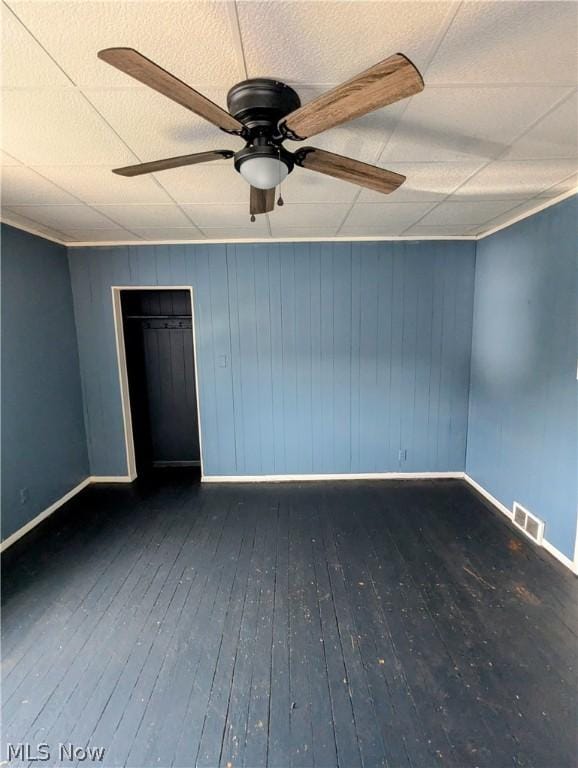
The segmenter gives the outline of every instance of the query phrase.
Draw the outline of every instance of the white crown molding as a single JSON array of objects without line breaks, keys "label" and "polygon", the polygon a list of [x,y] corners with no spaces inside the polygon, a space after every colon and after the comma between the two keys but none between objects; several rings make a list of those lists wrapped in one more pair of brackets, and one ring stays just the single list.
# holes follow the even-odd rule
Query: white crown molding
[{"label": "white crown molding", "polygon": [[360,242],[396,242],[411,241],[418,242],[426,240],[439,241],[476,241],[477,237],[473,235],[455,236],[443,236],[437,235],[428,237],[418,236],[358,236],[310,237],[277,237],[244,239],[239,238],[175,240],[153,240],[106,242],[80,242],[66,243],[67,247],[73,248],[127,246],[170,245],[205,245],[203,246],[230,244],[257,244],[331,242],[343,243]]},{"label": "white crown molding", "polygon": [[0,222],[71,249],[91,247],[117,247],[159,245],[206,245],[276,243],[347,242],[413,242],[436,241],[480,241],[492,235],[563,201],[578,194],[578,186],[558,196],[544,200],[533,208],[501,224],[476,235],[448,236],[439,235],[399,236],[358,236],[306,237],[254,238],[248,239],[234,238],[212,239],[164,240],[97,241],[71,242],[64,241],[41,232],[31,227],[25,227],[10,221],[9,216],[0,215]]},{"label": "white crown molding", "polygon": [[553,198],[549,198],[534,208],[515,217],[497,226],[477,235],[476,240],[482,240],[496,233],[538,213],[559,203],[577,194],[578,194],[578,186],[560,195]]},{"label": "white crown molding", "polygon": [[0,216],[0,223],[5,224],[19,230],[36,236],[59,245],[67,247],[70,244],[55,237],[53,237],[34,228],[25,226],[20,223],[14,223],[3,212]]}]

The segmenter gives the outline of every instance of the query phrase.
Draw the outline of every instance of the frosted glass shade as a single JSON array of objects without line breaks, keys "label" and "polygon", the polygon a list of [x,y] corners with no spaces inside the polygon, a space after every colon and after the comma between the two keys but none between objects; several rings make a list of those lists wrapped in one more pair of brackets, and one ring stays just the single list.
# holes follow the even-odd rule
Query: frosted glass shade
[{"label": "frosted glass shade", "polygon": [[258,156],[245,159],[240,166],[240,173],[251,186],[260,189],[269,189],[277,187],[288,175],[288,168],[285,163],[275,158]]}]

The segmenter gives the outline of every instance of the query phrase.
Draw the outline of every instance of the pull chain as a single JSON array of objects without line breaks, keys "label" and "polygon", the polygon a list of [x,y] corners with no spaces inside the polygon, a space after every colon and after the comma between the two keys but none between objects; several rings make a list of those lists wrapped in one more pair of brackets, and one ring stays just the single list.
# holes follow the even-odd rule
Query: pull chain
[{"label": "pull chain", "polygon": [[[284,204],[284,201],[282,195],[282,190],[281,171],[280,169],[279,178],[279,196],[277,201],[277,205],[281,208]],[[278,150],[279,162],[279,170],[281,167],[280,146]]]}]

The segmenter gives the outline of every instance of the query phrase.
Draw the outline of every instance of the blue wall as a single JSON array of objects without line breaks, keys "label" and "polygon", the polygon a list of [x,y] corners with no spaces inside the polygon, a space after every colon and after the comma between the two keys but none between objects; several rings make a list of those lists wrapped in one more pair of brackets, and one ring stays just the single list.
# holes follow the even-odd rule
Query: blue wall
[{"label": "blue wall", "polygon": [[577,310],[578,198],[574,197],[478,242],[477,247],[474,319],[468,437],[467,473],[510,509],[514,499],[544,520],[546,539],[572,559],[576,532],[578,497],[578,385],[576,371],[578,349]]},{"label": "blue wall", "polygon": [[[573,198],[476,243],[449,241],[414,243],[332,243],[152,246],[70,249],[69,256],[80,357],[80,375],[65,249],[3,225],[3,391],[3,537],[24,524],[88,475],[123,475],[127,472],[113,320],[111,285],[193,285],[195,292],[195,315],[205,474],[209,475],[464,470],[509,508],[516,499],[546,521],[546,536],[553,545],[572,558],[576,530],[578,391],[576,379],[577,332],[577,240],[578,198]],[[30,488],[30,502],[20,505],[20,488]]]},{"label": "blue wall", "polygon": [[[6,538],[70,490],[89,475],[82,407],[77,345],[66,248],[2,224],[1,229],[2,266],[2,538]],[[21,504],[20,491],[26,488],[29,493],[28,502]]]},{"label": "blue wall", "polygon": [[[204,470],[207,475],[408,471],[463,471],[465,462],[475,250],[474,243],[445,241],[418,243],[333,243],[143,246],[71,249],[69,253],[78,334],[91,475],[122,475],[127,473],[111,296],[112,285],[192,285],[195,293],[195,316]],[[399,460],[400,449],[407,450],[407,460]]]}]

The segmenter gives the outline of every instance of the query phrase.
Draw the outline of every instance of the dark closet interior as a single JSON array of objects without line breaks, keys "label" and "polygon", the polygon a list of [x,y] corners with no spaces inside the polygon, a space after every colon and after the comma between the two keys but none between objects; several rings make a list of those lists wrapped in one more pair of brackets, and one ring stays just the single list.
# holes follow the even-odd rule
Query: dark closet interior
[{"label": "dark closet interior", "polygon": [[190,292],[186,290],[123,290],[121,299],[135,455],[138,475],[146,473],[153,468],[196,466],[200,465],[200,453]]}]

